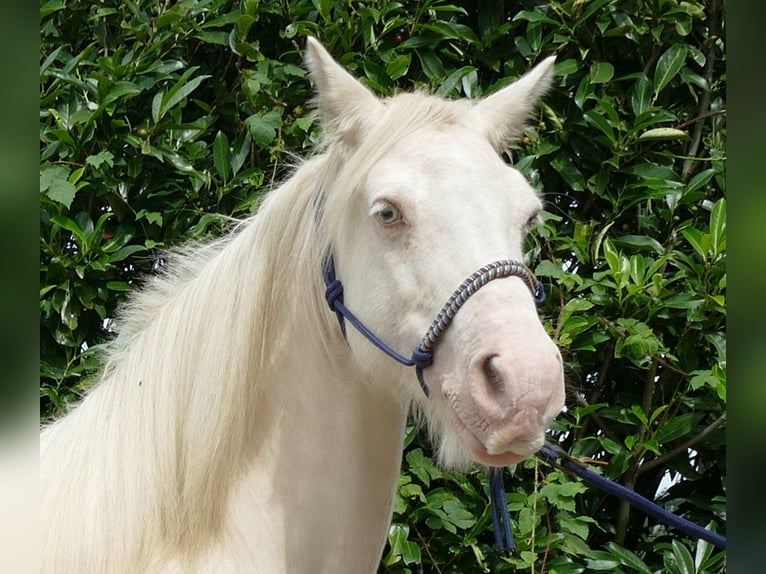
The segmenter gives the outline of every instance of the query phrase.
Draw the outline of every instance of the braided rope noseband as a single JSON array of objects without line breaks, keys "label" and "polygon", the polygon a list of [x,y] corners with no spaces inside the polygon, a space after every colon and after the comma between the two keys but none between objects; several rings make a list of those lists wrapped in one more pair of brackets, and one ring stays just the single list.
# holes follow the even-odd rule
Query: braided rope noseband
[{"label": "braided rope noseband", "polygon": [[537,304],[541,304],[544,299],[544,293],[541,285],[524,265],[514,260],[499,260],[484,266],[463,281],[460,286],[456,289],[442,308],[421,342],[420,347],[426,352],[431,352],[436,342],[447,328],[462,305],[476,292],[492,280],[512,276],[516,276],[521,278],[533,294]]},{"label": "braided rope noseband", "polygon": [[346,333],[344,319],[348,320],[354,327],[372,343],[389,356],[405,366],[415,366],[418,380],[424,393],[428,396],[429,392],[422,371],[433,363],[433,352],[437,343],[465,302],[481,288],[493,280],[513,276],[521,278],[533,294],[535,302],[539,305],[544,299],[544,292],[541,285],[527,267],[515,260],[501,260],[490,263],[467,277],[451,295],[434,320],[420,343],[413,352],[410,359],[393,350],[359,320],[343,303],[343,287],[341,282],[336,276],[333,257],[329,256],[324,259],[323,276],[326,288],[325,296],[329,306],[336,314],[345,339]]}]

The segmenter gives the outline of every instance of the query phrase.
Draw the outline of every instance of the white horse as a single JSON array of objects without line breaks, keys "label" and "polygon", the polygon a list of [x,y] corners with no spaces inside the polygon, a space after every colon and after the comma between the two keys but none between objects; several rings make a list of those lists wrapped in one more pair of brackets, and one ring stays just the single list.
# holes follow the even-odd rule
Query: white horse
[{"label": "white horse", "polygon": [[561,356],[539,321],[528,283],[514,276],[491,282],[470,296],[435,345],[432,365],[423,370],[426,398],[412,370],[390,359],[350,326],[346,338],[324,299],[323,261],[330,254],[344,286],[344,305],[391,347],[407,354],[419,343],[443,303],[466,276],[496,259],[522,259],[526,229],[541,210],[541,200],[522,176],[502,161],[499,153],[522,134],[524,123],[551,82],[554,58],[545,60],[522,78],[481,101],[449,101],[425,94],[403,94],[381,101],[338,65],[316,40],[308,39],[307,58],[326,139],[318,152],[266,198],[258,212],[224,239],[188,248],[173,259],[173,271],[150,283],[125,310],[100,384],[70,413],[44,430],[41,440],[43,571],[67,574],[201,572],[375,573],[390,525],[408,408],[415,403],[427,420],[443,466],[457,468],[476,463],[501,467],[523,460],[541,447],[545,429],[562,407],[564,396]]}]

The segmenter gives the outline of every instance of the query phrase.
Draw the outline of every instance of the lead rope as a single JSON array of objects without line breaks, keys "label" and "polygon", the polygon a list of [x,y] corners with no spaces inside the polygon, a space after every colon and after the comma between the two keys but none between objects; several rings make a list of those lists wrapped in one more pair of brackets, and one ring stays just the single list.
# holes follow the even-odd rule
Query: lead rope
[{"label": "lead rope", "polygon": [[504,468],[500,467],[490,467],[489,474],[491,511],[494,529],[495,542],[495,546],[498,551],[503,553],[513,551],[516,547],[513,535],[511,519],[509,514],[504,483]]},{"label": "lead rope", "polygon": [[691,537],[704,540],[722,550],[726,550],[726,537],[703,527],[684,518],[671,513],[657,504],[623,485],[613,481],[588,469],[558,446],[546,442],[536,455],[540,459],[579,477],[588,485],[597,487],[607,493],[617,497],[667,525],[677,529]]}]

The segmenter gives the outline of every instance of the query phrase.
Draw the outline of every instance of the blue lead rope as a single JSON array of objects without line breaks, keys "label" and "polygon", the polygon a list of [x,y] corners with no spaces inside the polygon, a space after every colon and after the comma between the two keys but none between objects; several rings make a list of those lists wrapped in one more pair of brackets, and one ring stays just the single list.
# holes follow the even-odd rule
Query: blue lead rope
[{"label": "blue lead rope", "polygon": [[[570,456],[560,448],[547,442],[536,454],[538,458],[563,470],[579,476],[586,484],[597,487],[607,493],[627,502],[648,515],[673,528],[677,529],[691,537],[703,540],[722,550],[726,550],[726,538],[722,535],[707,529],[682,517],[676,515],[630,489],[590,470]],[[489,471],[490,496],[495,537],[495,547],[500,552],[507,552],[515,549],[503,478],[504,468],[491,467]]]},{"label": "blue lead rope", "polygon": [[500,467],[490,467],[489,472],[491,511],[494,529],[495,539],[495,547],[500,552],[508,552],[516,548],[515,541],[513,535],[511,521],[508,509],[504,484],[504,468]]},{"label": "blue lead rope", "polygon": [[723,535],[709,530],[684,518],[670,512],[655,503],[626,487],[588,469],[557,446],[548,443],[536,454],[539,458],[564,470],[579,476],[585,483],[598,488],[629,503],[646,514],[684,533],[693,538],[704,540],[722,550],[726,550],[726,539]]}]

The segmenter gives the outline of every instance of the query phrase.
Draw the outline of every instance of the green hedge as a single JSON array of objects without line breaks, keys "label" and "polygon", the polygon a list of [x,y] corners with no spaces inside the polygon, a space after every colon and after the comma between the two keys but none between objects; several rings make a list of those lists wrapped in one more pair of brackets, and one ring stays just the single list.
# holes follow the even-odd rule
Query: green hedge
[{"label": "green hedge", "polygon": [[[725,531],[726,375],[725,20],[721,1],[631,0],[480,2],[451,3],[434,0],[391,2],[186,0],[181,2],[50,0],[41,3],[40,113],[41,419],[59,415],[82,393],[98,366],[98,347],[112,335],[111,317],[126,294],[163,265],[162,248],[224,231],[231,220],[253,213],[262,194],[284,175],[284,165],[310,149],[318,131],[306,103],[312,92],[300,59],[306,35],[316,35],[343,64],[381,95],[420,87],[448,97],[479,97],[520,74],[545,55],[558,55],[556,84],[513,161],[546,196],[545,218],[529,246],[529,256],[552,293],[542,313],[566,361],[567,408],[551,431],[569,452],[592,462],[592,467],[652,498],[663,480],[661,503],[695,521]],[[512,469],[506,483],[519,551],[505,558],[494,553],[484,473],[446,474],[433,465],[427,443],[415,427],[410,428],[392,528],[380,572],[528,571],[533,572],[719,572],[725,570],[725,554],[664,528],[541,463],[531,460]]]}]

